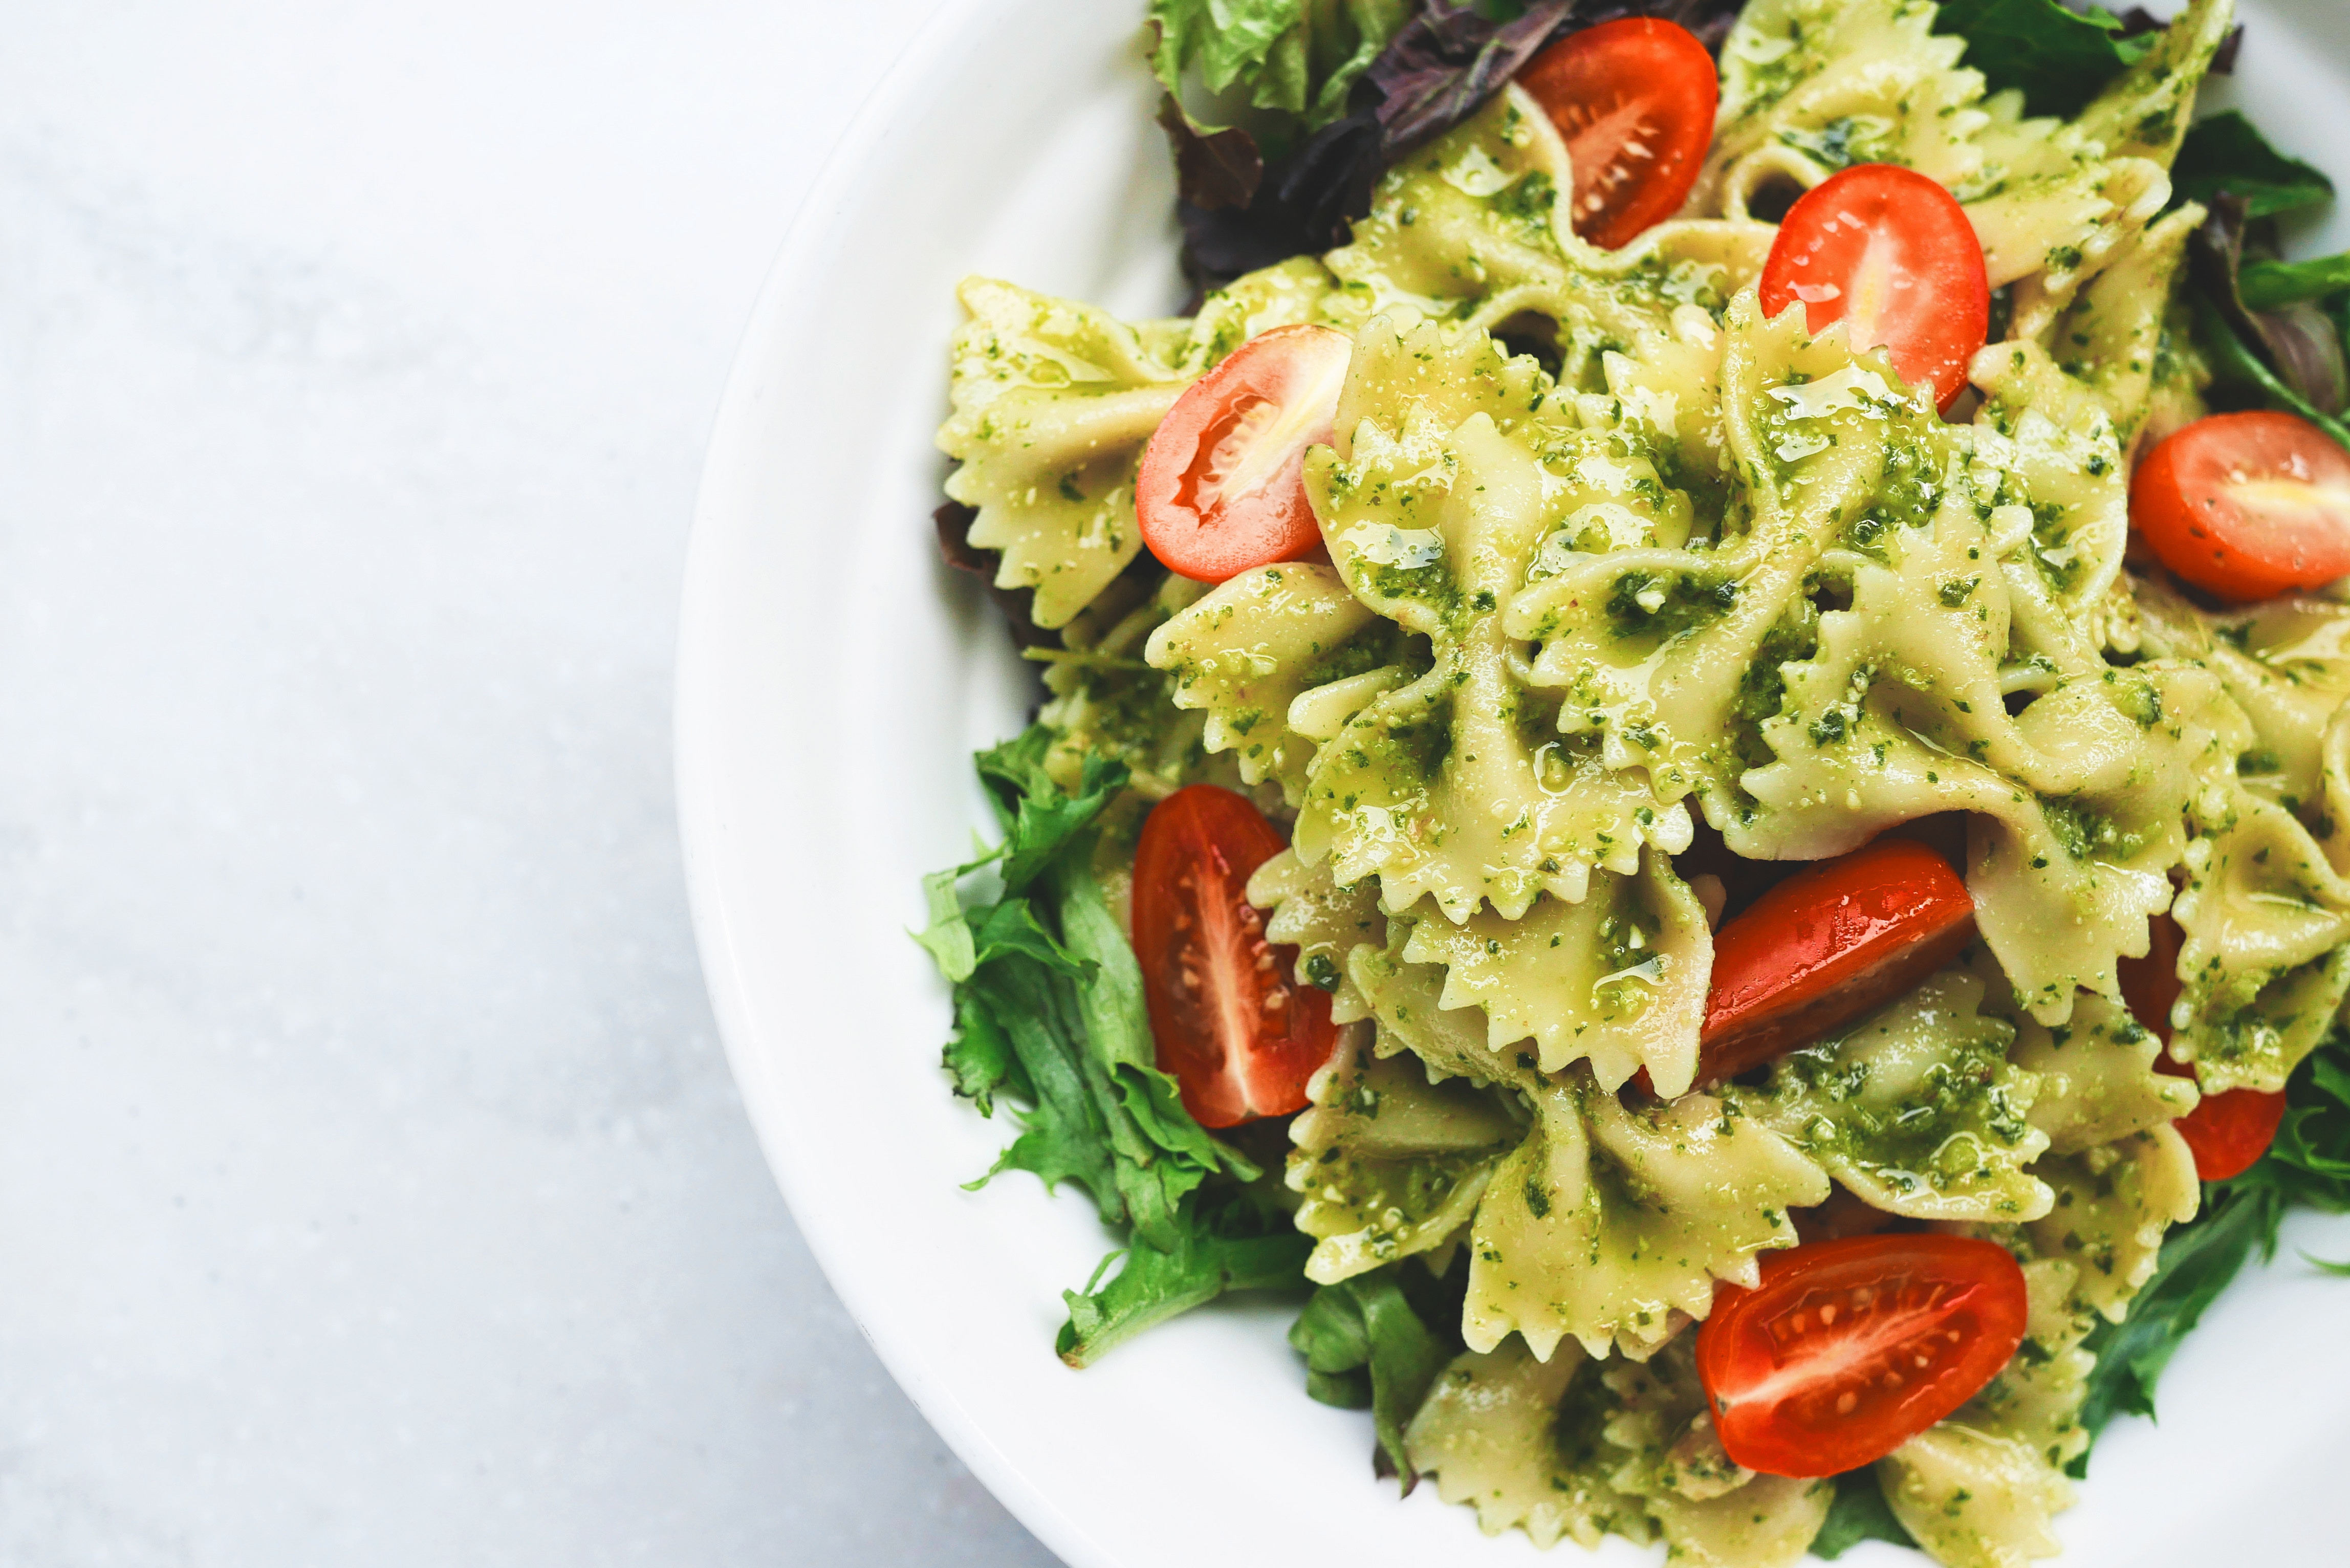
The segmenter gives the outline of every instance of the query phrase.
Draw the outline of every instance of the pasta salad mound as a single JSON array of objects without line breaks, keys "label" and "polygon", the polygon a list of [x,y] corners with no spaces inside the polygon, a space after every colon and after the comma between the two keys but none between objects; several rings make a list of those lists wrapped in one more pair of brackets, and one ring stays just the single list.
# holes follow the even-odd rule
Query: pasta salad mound
[{"label": "pasta salad mound", "polygon": [[1442,0],[1150,0],[1193,303],[1178,317],[1137,322],[984,276],[961,286],[941,544],[994,594],[1045,689],[1032,728],[977,758],[1001,842],[929,880],[928,948],[952,987],[952,1087],[1016,1129],[996,1166],[1079,1187],[1126,1243],[1067,1303],[1057,1351],[1074,1367],[1228,1290],[1291,1292],[1305,1392],[1370,1412],[1378,1469],[1537,1541],[1662,1540],[1675,1561],[1764,1568],[1883,1538],[1964,1568],[2045,1558],[2103,1427],[2144,1413],[2171,1349],[2293,1205],[2350,1209],[2350,257],[2283,260],[2276,215],[2331,199],[2326,176],[2196,99],[2240,46],[2229,0],[2192,0],[2168,23],[2033,0],[1678,0],[1452,6]]}]

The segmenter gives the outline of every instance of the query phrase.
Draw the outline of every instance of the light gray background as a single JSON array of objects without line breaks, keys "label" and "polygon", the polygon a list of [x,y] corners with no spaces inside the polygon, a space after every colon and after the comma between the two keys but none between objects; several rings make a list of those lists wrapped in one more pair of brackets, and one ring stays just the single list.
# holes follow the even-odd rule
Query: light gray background
[{"label": "light gray background", "polygon": [[935,0],[15,0],[0,26],[0,1564],[1050,1564],[1051,1559],[956,1464],[882,1371],[801,1247],[736,1104],[703,998],[679,877],[667,731],[676,590],[702,447],[738,331],[792,212],[851,113]]}]

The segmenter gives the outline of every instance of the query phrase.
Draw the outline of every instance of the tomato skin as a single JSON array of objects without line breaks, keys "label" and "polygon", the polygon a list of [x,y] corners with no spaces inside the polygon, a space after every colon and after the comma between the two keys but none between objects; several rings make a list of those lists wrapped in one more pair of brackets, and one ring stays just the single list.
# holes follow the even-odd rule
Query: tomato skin
[{"label": "tomato skin", "polygon": [[1204,1127],[1223,1127],[1305,1107],[1307,1080],[1331,1057],[1336,1037],[1327,993],[1293,979],[1297,950],[1264,940],[1264,915],[1246,901],[1244,889],[1251,874],[1285,846],[1281,833],[1243,796],[1213,785],[1195,784],[1160,801],[1143,825],[1134,870],[1133,932],[1159,1068],[1176,1078],[1185,1108]]},{"label": "tomato skin", "polygon": [[1736,1076],[1880,1006],[1950,961],[1973,936],[1973,906],[1962,882],[1940,855],[1913,840],[1887,836],[1843,857],[1813,865],[1773,887],[1715,934],[1713,966],[1700,1041],[1700,1085]]},{"label": "tomato skin", "polygon": [[1767,317],[1774,318],[1798,299],[1804,303],[1806,328],[1815,336],[1837,321],[1846,321],[1854,352],[1883,345],[1897,372],[1912,386],[1931,390],[1939,409],[1947,411],[1967,383],[1969,364],[1988,339],[1990,292],[1981,244],[1962,207],[1941,184],[1909,169],[1871,163],[1846,169],[1804,195],[1787,211],[1761,275],[1758,298]]},{"label": "tomato skin", "polygon": [[[2222,1180],[2241,1173],[2259,1160],[2272,1142],[2287,1106],[2286,1096],[2240,1088],[2204,1096],[2193,1110],[2171,1123],[2189,1147],[2200,1180]],[[2134,1018],[2168,1046],[2172,1035],[2170,1011],[2182,989],[2177,971],[2183,934],[2173,918],[2164,913],[2152,918],[2148,954],[2142,958],[2119,960],[2122,995]],[[2175,1062],[2166,1051],[2157,1054],[2154,1064],[2158,1071],[2178,1076],[2196,1077],[2192,1065]]]},{"label": "tomato skin", "polygon": [[1617,249],[1679,209],[1695,183],[1710,145],[1719,101],[1718,69],[1703,44],[1688,28],[1650,17],[1624,17],[1577,32],[1543,50],[1520,71],[1517,80],[1544,108],[1567,145],[1573,173],[1570,212],[1575,233],[1597,247]]},{"label": "tomato skin", "polygon": [[2259,410],[2206,416],[2172,433],[2149,452],[2132,477],[2130,524],[2167,567],[2189,582],[2231,600],[2256,600],[2292,589],[2315,588],[2350,573],[2350,454],[2308,421],[2288,412]]},{"label": "tomato skin", "polygon": [[1936,1233],[1896,1233],[1815,1242],[1763,1256],[1757,1289],[1721,1285],[1697,1338],[1697,1363],[1717,1432],[1731,1460],[1761,1473],[1799,1478],[1834,1476],[1882,1458],[1962,1406],[2001,1372],[2022,1343],[2029,1312],[2024,1278],[2015,1260],[1995,1242]]},{"label": "tomato skin", "polygon": [[1249,340],[1183,392],[1159,424],[1146,447],[1137,481],[1137,515],[1144,544],[1171,572],[1214,584],[1264,565],[1304,557],[1320,549],[1322,538],[1303,483],[1303,458],[1310,445],[1328,443],[1353,345],[1347,334],[1315,325],[1277,327]]},{"label": "tomato skin", "polygon": [[[2171,1123],[2193,1153],[2199,1179],[2208,1181],[2223,1180],[2241,1174],[2260,1160],[2272,1144],[2288,1105],[2285,1095],[2239,1088],[2213,1095],[2207,1093],[2193,1111]],[[2188,1069],[2158,1058],[2158,1068],[2184,1075]]]}]

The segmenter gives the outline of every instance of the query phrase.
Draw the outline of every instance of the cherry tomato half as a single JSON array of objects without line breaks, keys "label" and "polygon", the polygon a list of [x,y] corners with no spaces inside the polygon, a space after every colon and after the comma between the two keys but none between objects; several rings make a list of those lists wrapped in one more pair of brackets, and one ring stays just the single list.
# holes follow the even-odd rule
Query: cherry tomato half
[{"label": "cherry tomato half", "polygon": [[1993,1242],[1934,1232],[1857,1237],[1807,1244],[1762,1257],[1758,1289],[1721,1286],[1696,1342],[1698,1367],[1718,1434],[1731,1460],[1759,1472],[1797,1478],[1833,1476],[1880,1459],[1962,1406],[1998,1375],[2022,1343],[2028,1313],[2024,1276],[2012,1256]]},{"label": "cherry tomato half", "polygon": [[1331,441],[1335,413],[1351,355],[1352,339],[1334,328],[1297,325],[1275,328],[1248,341],[1184,392],[1159,423],[1145,450],[1137,483],[1137,514],[1144,543],[1169,569],[1197,581],[1220,582],[1257,566],[1305,556],[1320,547],[1320,533],[1304,488],[1301,465],[1308,447]]},{"label": "cherry tomato half", "polygon": [[[2201,1180],[2220,1180],[2239,1174],[2258,1161],[2272,1142],[2287,1106],[2284,1094],[2237,1089],[2203,1096],[2194,1110],[2172,1123],[2189,1146]],[[2168,1045],[2171,1036],[2170,1012],[2182,989],[2177,971],[2183,934],[2174,919],[2165,913],[2152,919],[2148,953],[2143,958],[2119,960],[2121,991],[2133,1017]],[[2156,1069],[2173,1075],[2195,1076],[2192,1066],[2176,1062],[2165,1051],[2155,1057]]]},{"label": "cherry tomato half", "polygon": [[1889,836],[1846,856],[1814,865],[1773,887],[1717,932],[1697,1080],[1701,1085],[1738,1075],[1880,1006],[1951,961],[1973,935],[1973,906],[1963,884],[1947,862],[1923,844]]},{"label": "cherry tomato half", "polygon": [[1814,335],[1843,320],[1855,352],[1883,345],[1897,372],[1912,386],[1931,389],[1939,408],[1947,410],[1966,385],[1969,363],[1988,339],[1990,293],[1981,244],[1964,210],[1946,189],[1930,178],[1898,166],[1869,163],[1844,170],[1801,197],[1786,213],[1761,275],[1758,298],[1773,319],[1799,299],[1804,305],[1807,327]]},{"label": "cherry tomato half", "polygon": [[1681,207],[1699,174],[1712,136],[1720,89],[1715,63],[1702,43],[1686,28],[1666,20],[1627,16],[1577,32],[1541,51],[1519,74],[1517,80],[1546,110],[1567,145],[1573,174],[1570,211],[1574,232],[1596,246],[1617,249]]},{"label": "cherry tomato half", "polygon": [[2131,525],[2168,568],[2189,582],[2233,600],[2260,599],[2293,588],[2314,588],[2350,573],[2350,454],[2308,421],[2290,413],[2262,410],[2208,416],[2176,431],[2154,448],[2133,475],[2130,503]]},{"label": "cherry tomato half", "polygon": [[1134,870],[1133,932],[1159,1068],[1176,1077],[1185,1108],[1203,1126],[1219,1128],[1304,1107],[1308,1078],[1327,1061],[1336,1042],[1327,993],[1293,981],[1296,950],[1266,942],[1263,914],[1248,902],[1243,889],[1252,873],[1285,846],[1281,833],[1243,796],[1212,785],[1196,784],[1178,791],[1154,807],[1141,832]]}]

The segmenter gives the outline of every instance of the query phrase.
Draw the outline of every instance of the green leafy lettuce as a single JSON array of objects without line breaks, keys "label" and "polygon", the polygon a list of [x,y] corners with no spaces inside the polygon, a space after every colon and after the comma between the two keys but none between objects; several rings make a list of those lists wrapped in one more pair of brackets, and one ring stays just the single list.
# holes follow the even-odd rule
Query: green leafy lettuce
[{"label": "green leafy lettuce", "polygon": [[1180,99],[1186,72],[1195,71],[1209,91],[1221,96],[1237,90],[1250,107],[1273,114],[1284,130],[1312,131],[1344,114],[1351,88],[1415,7],[1409,0],[1151,0],[1148,15],[1156,35],[1150,67],[1170,94]]},{"label": "green leafy lettuce", "polygon": [[1863,1541],[1878,1540],[1907,1547],[1917,1547],[1915,1539],[1894,1514],[1885,1498],[1874,1466],[1844,1473],[1835,1478],[1835,1493],[1826,1520],[1809,1549],[1813,1556],[1831,1562]]},{"label": "green leafy lettuce", "polygon": [[2134,63],[2154,45],[2154,36],[2126,33],[2121,18],[2094,5],[2077,13],[2053,0],[1972,0],[1970,4],[1942,5],[1936,24],[1938,31],[1967,39],[1966,65],[1982,72],[1991,91],[2022,88],[2029,114],[2069,118],[2078,114],[2113,77]]},{"label": "green leafy lettuce", "polygon": [[2249,218],[2257,219],[2318,204],[2331,199],[2334,189],[2325,173],[2275,149],[2240,112],[2230,110],[2197,120],[2187,133],[2171,171],[2176,198],[2209,203],[2222,191],[2245,200]]},{"label": "green leafy lettuce", "polygon": [[[1398,1474],[1407,1494],[1418,1480],[1404,1449],[1404,1431],[1443,1367],[1459,1349],[1460,1296],[1416,1262],[1387,1266],[1317,1289],[1290,1332],[1290,1343],[1307,1361],[1307,1394],[1324,1404],[1372,1410],[1381,1471]],[[1416,1303],[1406,1285],[1417,1287],[1422,1298]]]},{"label": "green leafy lettuce", "polygon": [[[1004,837],[978,859],[925,879],[931,919],[917,939],[951,983],[955,1026],[942,1060],[954,1088],[990,1116],[999,1095],[1014,1102],[1018,1135],[976,1187],[1006,1168],[1032,1171],[1050,1188],[1069,1180],[1087,1191],[1105,1223],[1131,1230],[1126,1268],[1105,1287],[1073,1293],[1063,1355],[1081,1364],[1134,1331],[1229,1288],[1298,1282],[1310,1242],[1253,1197],[1244,1203],[1235,1195],[1266,1180],[1258,1166],[1199,1126],[1182,1107],[1174,1080],[1157,1068],[1138,962],[1092,869],[1100,816],[1126,782],[1123,764],[1088,756],[1076,792],[1059,789],[1042,765],[1053,736],[1040,725],[974,759]],[[996,896],[966,901],[960,887],[992,871]]]},{"label": "green leafy lettuce", "polygon": [[[1287,1205],[1280,1201],[1277,1175],[1239,1188],[1219,1184],[1188,1195],[1179,1205],[1170,1245],[1160,1246],[1138,1238],[1128,1249],[1109,1255],[1083,1290],[1063,1293],[1070,1314],[1056,1340],[1056,1352],[1072,1366],[1083,1367],[1130,1336],[1232,1290],[1295,1290],[1305,1283],[1303,1270],[1313,1241],[1295,1229]],[[1123,1265],[1106,1283],[1103,1277],[1118,1262]]]},{"label": "green leafy lettuce", "polygon": [[2350,293],[2350,252],[2298,263],[2250,260],[2241,268],[2239,279],[2241,296],[2246,306],[2254,311],[2271,311],[2295,304],[2327,301]]}]

